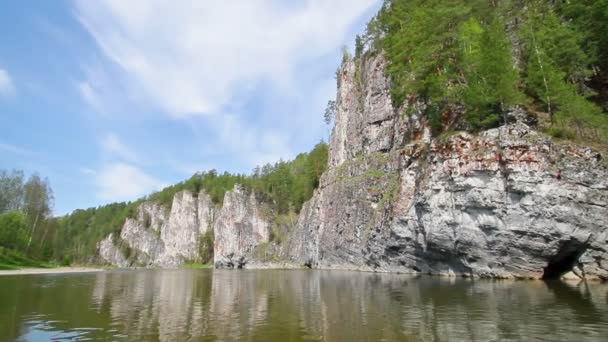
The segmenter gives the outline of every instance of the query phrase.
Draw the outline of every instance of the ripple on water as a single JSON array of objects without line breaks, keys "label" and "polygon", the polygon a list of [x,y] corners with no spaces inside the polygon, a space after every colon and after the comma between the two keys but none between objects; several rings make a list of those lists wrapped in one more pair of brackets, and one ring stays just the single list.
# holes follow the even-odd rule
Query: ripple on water
[{"label": "ripple on water", "polygon": [[279,271],[139,270],[135,271],[104,272],[79,276],[31,277],[13,277],[0,280],[0,336],[27,341],[58,339],[62,340],[117,340],[186,341],[190,340],[313,341],[518,341],[526,340],[551,341],[604,341],[608,333],[608,289],[607,285],[500,281],[479,281],[337,271]]}]

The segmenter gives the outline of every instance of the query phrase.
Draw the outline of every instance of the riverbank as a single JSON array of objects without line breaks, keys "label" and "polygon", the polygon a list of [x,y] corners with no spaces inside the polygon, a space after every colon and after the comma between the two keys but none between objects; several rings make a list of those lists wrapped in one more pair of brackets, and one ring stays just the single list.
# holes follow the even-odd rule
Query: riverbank
[{"label": "riverbank", "polygon": [[28,268],[13,270],[0,270],[0,276],[5,275],[23,275],[46,274],[57,274],[80,273],[85,273],[100,272],[105,270],[100,268],[76,267],[58,267],[56,268]]}]

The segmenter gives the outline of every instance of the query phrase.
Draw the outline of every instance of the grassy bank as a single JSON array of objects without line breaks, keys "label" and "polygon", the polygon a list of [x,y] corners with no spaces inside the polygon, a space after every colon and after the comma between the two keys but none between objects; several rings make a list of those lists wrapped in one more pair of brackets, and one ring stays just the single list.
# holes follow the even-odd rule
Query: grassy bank
[{"label": "grassy bank", "polygon": [[0,270],[13,270],[25,268],[50,268],[57,267],[57,265],[45,262],[41,262],[28,258],[17,252],[0,246]]}]

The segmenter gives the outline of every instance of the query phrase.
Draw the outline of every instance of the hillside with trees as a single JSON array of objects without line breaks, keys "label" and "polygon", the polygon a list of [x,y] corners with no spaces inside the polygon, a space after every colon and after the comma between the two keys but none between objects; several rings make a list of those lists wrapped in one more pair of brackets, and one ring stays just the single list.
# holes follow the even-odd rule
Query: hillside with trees
[{"label": "hillside with trees", "polygon": [[25,183],[22,171],[0,172],[0,245],[8,258],[27,258],[28,262],[9,262],[14,265],[28,266],[39,265],[32,260],[50,261],[63,264],[94,262],[98,242],[110,233],[120,231],[126,219],[134,216],[138,205],[145,201],[158,202],[169,210],[174,196],[177,192],[185,190],[197,193],[202,190],[206,191],[211,197],[214,203],[221,204],[225,193],[233,188],[237,183],[257,193],[260,198],[269,205],[276,215],[289,215],[299,213],[303,203],[311,197],[327,165],[328,146],[324,143],[319,143],[311,152],[299,154],[293,161],[282,161],[257,167],[249,175],[225,173],[220,174],[214,170],[198,173],[188,179],[133,202],[120,202],[87,209],[79,209],[63,217],[52,217],[53,194],[48,181],[34,175]]},{"label": "hillside with trees", "polygon": [[24,266],[44,266],[44,264],[34,260],[50,260],[52,256],[53,238],[57,228],[56,222],[52,217],[52,212],[54,197],[48,179],[43,179],[37,174],[33,174],[26,180],[23,172],[15,170],[11,172],[0,170],[0,269],[9,269]]},{"label": "hillside with trees", "polygon": [[[421,100],[427,104],[426,115],[436,133],[456,129],[475,131],[498,126],[507,120],[504,114],[516,106],[536,114],[540,126],[553,136],[590,142],[608,142],[608,38],[608,0],[585,1],[505,0],[501,1],[473,0],[386,0],[378,15],[370,22],[366,34],[357,38],[356,54],[360,54],[366,44],[371,52],[385,51],[390,63],[389,72],[392,83],[392,96],[397,107],[408,101]],[[454,113],[461,115],[455,120],[447,120]]]},{"label": "hillside with trees", "polygon": [[[424,114],[435,135],[457,130],[476,132],[504,124],[509,120],[507,114],[518,108],[531,115],[531,123],[552,136],[596,145],[608,143],[608,0],[555,1],[485,0],[385,0],[380,12],[369,22],[366,32],[356,38],[354,61],[358,64],[364,54],[384,53],[389,63],[387,74],[391,81],[391,95],[394,107],[403,109],[402,115],[408,115],[408,103],[424,102]],[[4,255],[65,263],[92,261],[98,242],[110,233],[119,231],[126,219],[135,215],[137,206],[144,201],[155,201],[170,209],[174,194],[183,190],[195,192],[205,190],[216,204],[221,204],[225,193],[238,183],[254,191],[279,215],[298,214],[305,201],[311,198],[327,165],[328,146],[321,142],[311,152],[298,155],[294,160],[256,167],[250,175],[222,173],[213,170],[195,174],[191,178],[133,202],[116,203],[77,211],[63,217],[52,218],[53,194],[48,181],[35,174],[25,181],[23,171],[0,172],[0,244]],[[336,101],[330,101],[324,117],[329,124],[337,109]],[[347,52],[345,59],[352,58]]]}]

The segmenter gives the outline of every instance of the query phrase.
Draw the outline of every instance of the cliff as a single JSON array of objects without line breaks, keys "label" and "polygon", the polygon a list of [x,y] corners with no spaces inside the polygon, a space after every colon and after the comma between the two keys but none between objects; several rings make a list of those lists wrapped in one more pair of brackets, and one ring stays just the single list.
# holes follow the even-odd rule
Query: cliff
[{"label": "cliff", "polygon": [[[303,209],[285,256],[297,263],[319,268],[337,268],[362,270],[506,278],[535,278],[559,276],[577,266],[589,277],[608,279],[608,172],[601,154],[586,147],[554,141],[525,124],[527,114],[519,109],[510,114],[511,124],[477,134],[449,133],[432,139],[428,123],[421,119],[424,105],[412,99],[399,108],[392,106],[389,82],[385,76],[386,62],[382,55],[370,55],[358,63],[348,60],[340,70],[335,125],[330,143],[329,168],[314,196]],[[452,119],[444,114],[443,121]]]},{"label": "cliff", "polygon": [[222,208],[214,225],[214,234],[215,238],[214,247],[214,263],[216,267],[225,268],[243,268],[251,258],[257,247],[264,243],[269,242],[269,232],[270,224],[269,219],[263,216],[261,205],[256,199],[255,195],[252,191],[249,195],[245,189],[238,185],[234,189],[234,190],[226,193]]},{"label": "cliff", "polygon": [[155,202],[146,202],[138,207],[136,217],[126,219],[119,236],[112,234],[99,243],[99,255],[104,262],[124,267],[133,265],[144,266],[176,266],[186,261],[197,261],[199,257],[199,243],[200,237],[213,228],[214,216],[216,209],[209,197],[203,192],[196,194],[186,191],[175,194],[170,211]]},{"label": "cliff", "polygon": [[215,237],[212,247],[214,257],[212,261],[217,267],[228,268],[241,268],[254,259],[255,248],[269,241],[269,219],[263,217],[264,205],[256,199],[255,194],[238,185],[233,190],[226,192],[222,207],[214,204],[209,195],[202,191],[196,194],[189,191],[180,191],[174,196],[170,210],[153,201],[145,202],[138,207],[136,218],[127,218],[118,236],[112,233],[98,244],[98,253],[102,263],[114,265],[121,267],[145,266],[175,267],[188,262],[203,262],[202,258],[205,253],[204,238],[207,233]]},{"label": "cliff", "polygon": [[[518,107],[509,113],[510,124],[477,133],[453,132],[433,136],[424,114],[425,104],[412,97],[397,109],[391,101],[390,82],[386,75],[387,62],[382,54],[367,53],[360,61],[347,60],[340,69],[335,122],[330,143],[328,168],[312,198],[304,205],[295,224],[283,226],[283,239],[274,241],[270,233],[277,215],[253,193],[240,186],[226,193],[221,207],[214,205],[205,193],[180,192],[175,196],[170,212],[153,202],[140,205],[136,218],[126,220],[119,237],[109,236],[99,244],[99,254],[104,262],[121,266],[138,265],[175,266],[187,261],[200,261],[200,237],[212,229],[214,234],[214,262],[216,267],[282,267],[301,266],[387,272],[420,273],[500,278],[526,278],[557,277],[573,269],[591,278],[608,279],[608,169],[602,155],[593,149],[568,142],[555,141],[527,124],[535,119]],[[442,120],[448,123],[458,115],[457,110],[444,114]]]}]

